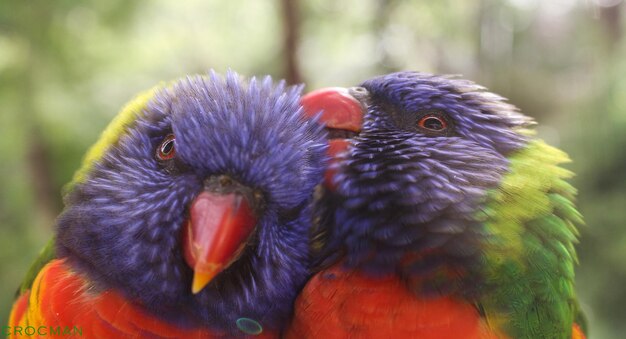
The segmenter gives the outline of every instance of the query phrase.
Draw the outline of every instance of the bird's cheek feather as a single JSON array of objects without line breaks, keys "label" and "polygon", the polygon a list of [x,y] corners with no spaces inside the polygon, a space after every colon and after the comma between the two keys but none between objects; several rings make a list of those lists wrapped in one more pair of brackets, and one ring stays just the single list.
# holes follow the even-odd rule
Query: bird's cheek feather
[{"label": "bird's cheek feather", "polygon": [[330,158],[330,163],[325,173],[324,178],[324,183],[327,189],[335,192],[336,186],[334,182],[334,177],[337,172],[337,165],[339,161],[339,155],[347,150],[349,143],[348,139],[334,139],[329,141],[329,147],[327,152]]},{"label": "bird's cheek feather", "polygon": [[237,259],[256,225],[256,218],[246,198],[237,193],[222,194],[204,191],[195,198],[190,207],[189,219],[183,229],[182,244],[184,256],[187,263],[194,271],[192,290],[194,294],[199,292],[219,273]]}]

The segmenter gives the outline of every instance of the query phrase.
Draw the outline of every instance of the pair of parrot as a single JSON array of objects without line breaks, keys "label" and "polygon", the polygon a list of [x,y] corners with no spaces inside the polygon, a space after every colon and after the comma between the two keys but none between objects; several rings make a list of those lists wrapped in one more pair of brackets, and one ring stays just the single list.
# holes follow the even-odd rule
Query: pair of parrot
[{"label": "pair of parrot", "polygon": [[232,71],[222,77],[212,72],[161,85],[135,98],[114,120],[86,156],[65,197],[65,209],[58,219],[54,237],[31,269],[11,312],[9,336],[20,337],[16,329],[78,329],[88,337],[181,338],[256,337],[315,338],[583,338],[584,323],[573,288],[577,225],[583,223],[573,204],[575,189],[565,181],[572,174],[559,166],[568,156],[532,137],[531,121],[498,96],[467,80],[412,72],[400,72],[373,78],[354,88],[324,88],[301,97],[302,86],[290,87],[267,78],[245,80]]}]

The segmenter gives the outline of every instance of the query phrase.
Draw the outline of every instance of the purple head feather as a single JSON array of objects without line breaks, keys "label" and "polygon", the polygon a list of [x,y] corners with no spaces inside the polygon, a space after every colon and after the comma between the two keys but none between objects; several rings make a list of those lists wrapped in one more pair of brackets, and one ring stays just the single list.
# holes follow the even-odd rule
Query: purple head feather
[{"label": "purple head feather", "polygon": [[[205,326],[226,331],[236,331],[236,320],[243,317],[254,319],[266,328],[278,329],[289,315],[295,295],[307,277],[308,253],[307,241],[311,215],[309,205],[313,189],[321,180],[325,162],[326,144],[322,127],[316,121],[305,118],[299,103],[301,87],[287,87],[283,81],[274,84],[270,78],[243,80],[234,72],[228,72],[224,79],[212,72],[207,76],[190,76],[155,94],[133,124],[94,166],[84,182],[76,186],[66,199],[66,208],[58,220],[57,231],[58,256],[69,258],[70,262],[93,281],[96,289],[116,288],[133,301],[160,316],[185,326]],[[181,230],[191,201],[202,189],[206,178],[225,174],[234,178],[241,184],[262,192],[264,205],[253,236],[247,244],[242,255],[196,296],[190,292],[192,272],[183,259],[180,242]],[[166,165],[155,159],[156,148],[169,133],[176,135],[176,157]]]},{"label": "purple head feather", "polygon": [[[364,82],[361,88],[352,89],[352,94],[366,109],[363,127],[339,162],[334,180],[337,188],[324,203],[337,206],[331,209],[327,252],[335,252],[341,247],[346,255],[345,264],[377,275],[397,273],[409,279],[417,275],[423,279],[421,289],[434,289],[441,293],[458,290],[462,280],[464,292],[470,293],[469,288],[475,281],[465,275],[461,280],[449,279],[443,284],[439,278],[441,272],[463,275],[480,263],[479,251],[486,237],[480,222],[480,212],[483,207],[489,190],[496,188],[508,167],[507,155],[523,147],[528,141],[522,130],[533,122],[500,97],[469,81],[451,77],[412,72],[400,72],[374,78]],[[418,125],[423,117],[435,116],[441,130],[429,130]]]}]

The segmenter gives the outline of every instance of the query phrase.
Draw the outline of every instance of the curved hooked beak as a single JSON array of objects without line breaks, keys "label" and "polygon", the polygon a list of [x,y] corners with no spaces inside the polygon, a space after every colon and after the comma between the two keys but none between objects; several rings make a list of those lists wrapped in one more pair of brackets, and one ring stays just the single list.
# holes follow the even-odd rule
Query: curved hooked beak
[{"label": "curved hooked beak", "polygon": [[238,259],[255,227],[257,220],[246,197],[236,192],[225,193],[206,191],[202,191],[193,201],[190,207],[189,218],[183,229],[183,250],[184,258],[194,272],[192,287],[192,293],[197,294],[218,274],[233,262]]},{"label": "curved hooked beak", "polygon": [[[367,90],[361,87],[348,88],[336,87],[330,87],[313,91],[303,96],[301,102],[307,116],[312,117],[321,112],[321,121],[326,127],[328,131],[329,145],[328,153],[331,158],[331,165],[338,160],[338,154],[345,152],[349,144],[349,139],[359,134],[362,128],[364,114],[366,110],[364,105],[356,98],[367,95]],[[329,166],[325,174],[325,185],[329,190],[334,190],[335,186],[332,179],[335,174],[334,166]]]}]

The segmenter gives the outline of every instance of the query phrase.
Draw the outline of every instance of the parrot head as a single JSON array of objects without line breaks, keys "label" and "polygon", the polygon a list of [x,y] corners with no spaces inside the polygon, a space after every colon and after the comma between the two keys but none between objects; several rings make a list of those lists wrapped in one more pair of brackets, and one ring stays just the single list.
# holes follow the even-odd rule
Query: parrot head
[{"label": "parrot head", "polygon": [[90,158],[65,199],[66,208],[58,220],[58,253],[93,280],[94,289],[114,287],[146,308],[170,318],[191,319],[218,328],[229,329],[242,317],[260,320],[271,327],[287,316],[295,294],[306,278],[308,251],[306,245],[310,215],[308,205],[314,187],[319,183],[324,168],[326,145],[323,128],[313,119],[306,118],[299,103],[301,87],[285,87],[284,81],[274,85],[270,77],[245,81],[232,71],[223,78],[212,72],[207,76],[192,76],[154,90],[143,99],[124,122],[120,123],[114,136],[106,130],[103,136],[109,144],[98,145],[100,154]]},{"label": "parrot head", "polygon": [[[507,155],[525,146],[528,138],[527,127],[533,122],[500,97],[469,81],[447,76],[439,76],[414,72],[400,72],[374,78],[350,89],[329,88],[310,93],[302,100],[312,106],[326,105],[325,117],[362,116],[362,125],[350,129],[355,133],[344,152],[338,154],[329,180],[336,208],[331,226],[328,230],[328,251],[335,254],[340,248],[345,256],[345,264],[375,274],[385,274],[398,271],[405,276],[436,274],[461,275],[481,260],[479,254],[485,238],[481,220],[485,218],[482,211],[489,191],[496,188],[508,167]],[[438,282],[436,289],[441,290],[448,288]]]},{"label": "parrot head", "polygon": [[[302,101],[312,106],[326,106],[323,119],[332,122],[327,129],[339,124],[333,120],[362,115],[362,124],[352,129],[352,138],[342,152],[336,154],[326,186],[316,203],[316,220],[320,220],[318,262],[322,272],[332,265],[344,272],[370,275],[366,282],[384,286],[389,276],[402,280],[401,290],[407,289],[420,300],[443,296],[467,301],[498,335],[514,338],[539,337],[554,338],[583,337],[578,326],[583,323],[574,289],[574,266],[577,260],[575,245],[578,235],[577,226],[584,223],[574,204],[576,190],[567,181],[573,174],[558,165],[570,161],[566,154],[533,137],[532,121],[499,96],[472,82],[454,77],[411,72],[399,72],[373,78],[352,89],[324,89],[308,94]],[[316,282],[321,286],[334,278],[332,274],[323,273]]]}]

